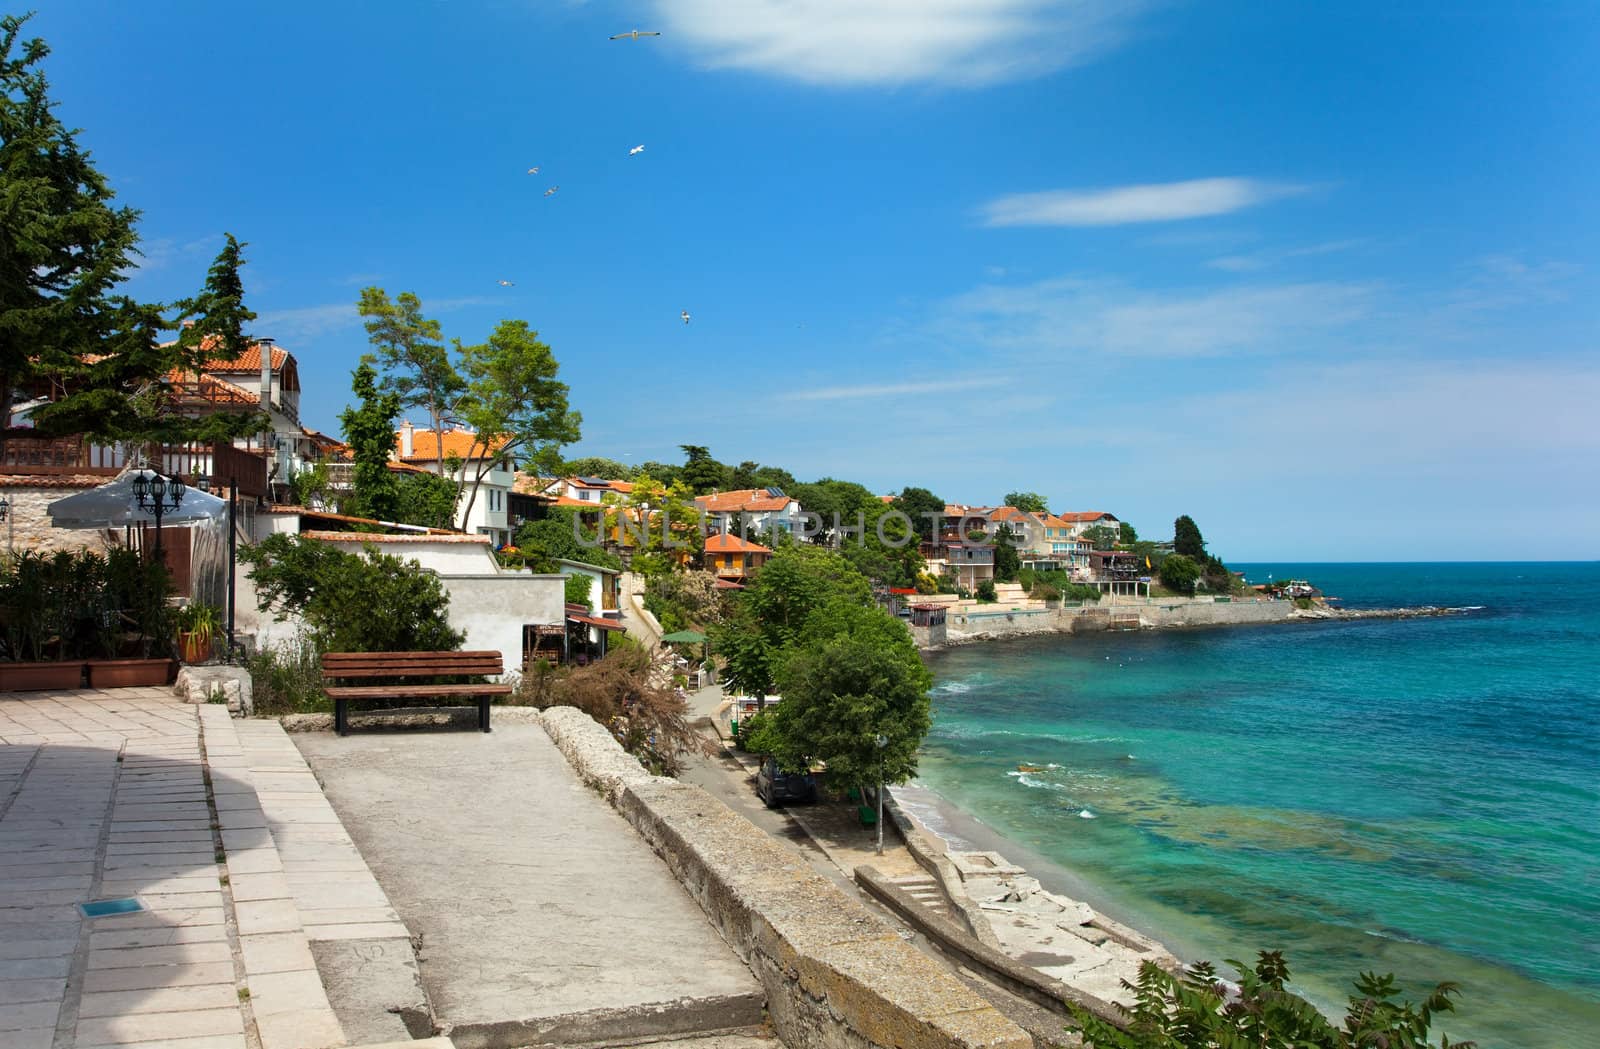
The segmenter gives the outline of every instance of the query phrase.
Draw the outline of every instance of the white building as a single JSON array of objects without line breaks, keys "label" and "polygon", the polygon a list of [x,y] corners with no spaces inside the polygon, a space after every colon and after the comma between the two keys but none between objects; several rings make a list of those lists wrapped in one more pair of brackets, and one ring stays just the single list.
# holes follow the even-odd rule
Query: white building
[{"label": "white building", "polygon": [[[443,475],[465,484],[456,513],[456,522],[467,534],[487,536],[496,547],[511,543],[514,530],[509,514],[509,499],[515,480],[514,462],[497,454],[506,442],[500,438],[483,439],[479,434],[463,429],[445,430],[441,436],[429,429],[416,429],[406,420],[397,432],[396,460],[407,465],[438,473],[441,443],[444,457]],[[472,500],[472,484],[485,464],[489,466],[483,477],[476,498]],[[460,518],[470,498],[471,505],[464,522]],[[452,459],[459,460],[459,465],[452,471]]]}]

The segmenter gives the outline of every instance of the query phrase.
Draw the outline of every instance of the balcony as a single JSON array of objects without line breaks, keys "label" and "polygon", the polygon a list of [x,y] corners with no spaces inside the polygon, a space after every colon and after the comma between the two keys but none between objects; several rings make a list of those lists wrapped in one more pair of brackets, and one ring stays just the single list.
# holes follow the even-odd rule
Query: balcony
[{"label": "balcony", "polygon": [[[81,476],[113,478],[129,465],[135,446],[125,444],[97,445],[82,437],[43,438],[28,430],[8,431],[0,456],[0,474],[48,477]],[[233,480],[244,497],[266,497],[268,465],[264,456],[223,443],[146,447],[148,461],[162,472],[178,476],[190,483],[201,476],[209,477],[218,488]]]}]

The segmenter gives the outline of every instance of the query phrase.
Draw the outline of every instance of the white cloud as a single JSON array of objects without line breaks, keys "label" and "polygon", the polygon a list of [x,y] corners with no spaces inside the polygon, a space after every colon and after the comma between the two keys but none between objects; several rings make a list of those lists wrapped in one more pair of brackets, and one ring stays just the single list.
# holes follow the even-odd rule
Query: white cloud
[{"label": "white cloud", "polygon": [[892,85],[921,82],[970,86],[1035,76],[1087,60],[1117,45],[1126,35],[1128,21],[1145,5],[1137,0],[738,0],[656,0],[655,11],[668,41],[684,40],[707,67],[746,69],[817,84],[838,85]]},{"label": "white cloud", "polygon": [[1241,177],[1220,177],[1168,183],[1121,186],[1089,191],[1061,190],[1008,195],[982,205],[985,224],[992,227],[1013,226],[1098,226],[1181,220],[1221,215],[1306,192],[1308,186]]},{"label": "white cloud", "polygon": [[1007,351],[1049,356],[1067,352],[1133,357],[1199,357],[1303,349],[1310,340],[1332,334],[1371,313],[1377,288],[1372,285],[1316,282],[1163,293],[1139,291],[1115,283],[1059,278],[1020,286],[984,286],[949,301],[935,328],[969,343]]},{"label": "white cloud", "polygon": [[1352,238],[1284,249],[1266,250],[1252,253],[1229,255],[1212,259],[1206,264],[1211,268],[1232,272],[1253,272],[1269,268],[1294,259],[1332,254],[1352,249],[1368,243],[1364,238]]},{"label": "white cloud", "polygon": [[828,387],[809,390],[796,391],[783,395],[782,399],[807,401],[882,398],[963,391],[1004,385],[1008,380],[997,377],[966,380],[857,385]]},{"label": "white cloud", "polygon": [[[361,320],[355,302],[342,302],[286,309],[262,311],[251,326],[254,334],[286,340],[306,340],[356,326]],[[493,304],[502,300],[484,296],[460,297],[423,300],[424,314],[431,315],[477,306]]]}]

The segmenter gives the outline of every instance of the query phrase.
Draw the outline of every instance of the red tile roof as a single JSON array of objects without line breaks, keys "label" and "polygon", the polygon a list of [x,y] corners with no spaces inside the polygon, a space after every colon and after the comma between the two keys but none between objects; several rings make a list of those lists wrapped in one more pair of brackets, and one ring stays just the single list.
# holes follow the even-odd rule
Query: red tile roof
[{"label": "red tile roof", "polygon": [[770,548],[743,539],[735,535],[724,533],[719,533],[706,538],[704,546],[705,551],[711,553],[771,553]]},{"label": "red tile roof", "polygon": [[756,512],[781,511],[793,501],[789,496],[769,496],[766,489],[746,490],[737,490],[697,497],[695,501],[704,510],[711,513]]},{"label": "red tile roof", "polygon": [[[370,542],[382,544],[401,543],[440,543],[488,545],[492,543],[492,537],[485,535],[471,535],[455,533],[440,533],[426,534],[416,533],[398,534],[322,531],[301,531],[301,537],[325,542],[348,543],[363,543]],[[318,514],[325,517],[334,515]]]},{"label": "red tile roof", "polygon": [[1096,512],[1069,512],[1060,514],[1059,517],[1070,524],[1095,522],[1107,518],[1118,520],[1110,513],[1094,511]]},{"label": "red tile roof", "polygon": [[[230,360],[216,360],[206,363],[207,371],[235,372],[251,372],[259,374],[261,367],[260,344],[252,344],[242,355]],[[271,368],[275,371],[281,369],[288,356],[288,351],[274,345],[271,352]],[[202,343],[203,349],[215,344],[215,339],[207,339]]]},{"label": "red tile roof", "polygon": [[[479,434],[468,430],[454,429],[443,432],[443,454],[446,459],[453,455],[465,459],[490,457],[486,453],[501,449],[509,441],[506,437],[490,438],[490,447],[486,450]],[[396,457],[405,462],[434,461],[438,460],[440,439],[433,430],[413,429],[411,433],[413,450],[411,455],[400,454],[400,443],[401,431],[396,431]]]}]

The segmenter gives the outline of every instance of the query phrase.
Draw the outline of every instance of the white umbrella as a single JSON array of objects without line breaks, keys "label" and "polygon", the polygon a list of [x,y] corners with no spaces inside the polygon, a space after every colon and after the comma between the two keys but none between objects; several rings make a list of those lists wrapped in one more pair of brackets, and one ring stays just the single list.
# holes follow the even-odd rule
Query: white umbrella
[{"label": "white umbrella", "polygon": [[[149,479],[158,476],[151,470],[128,471],[105,485],[58,500],[48,505],[47,512],[55,527],[86,529],[104,528],[138,524],[154,524],[156,520],[154,513],[139,508],[133,489],[133,481],[140,476]],[[224,519],[229,505],[226,500],[191,487],[185,489],[179,507],[162,511],[161,524],[178,526]]]}]

